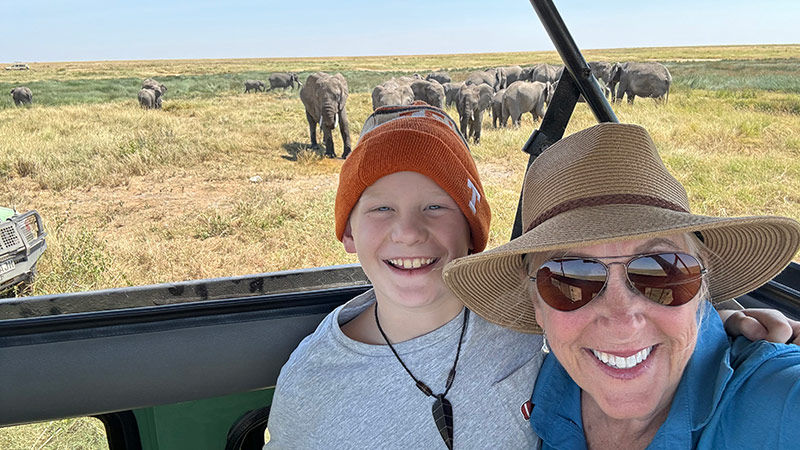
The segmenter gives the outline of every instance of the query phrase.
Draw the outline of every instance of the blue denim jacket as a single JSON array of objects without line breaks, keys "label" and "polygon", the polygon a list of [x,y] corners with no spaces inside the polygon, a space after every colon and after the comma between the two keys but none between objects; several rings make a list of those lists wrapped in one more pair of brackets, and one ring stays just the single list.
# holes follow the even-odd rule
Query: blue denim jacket
[{"label": "blue denim jacket", "polygon": [[[730,343],[719,318],[712,308],[708,308],[700,328],[696,347],[679,384],[667,418],[656,434],[647,449],[800,449],[800,347],[793,345],[774,344],[763,341],[752,342],[740,336]],[[532,397],[533,408],[530,420],[534,430],[543,440],[542,449],[582,450],[587,448],[581,421],[580,389],[572,380],[553,354],[548,354],[540,370]]]}]

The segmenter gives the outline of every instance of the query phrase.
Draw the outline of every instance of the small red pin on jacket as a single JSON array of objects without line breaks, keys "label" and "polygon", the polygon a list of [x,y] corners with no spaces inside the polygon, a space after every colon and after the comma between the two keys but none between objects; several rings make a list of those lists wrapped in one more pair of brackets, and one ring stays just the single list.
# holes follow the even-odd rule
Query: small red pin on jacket
[{"label": "small red pin on jacket", "polygon": [[530,418],[533,406],[532,402],[530,400],[521,405],[521,412],[525,420],[529,420]]}]

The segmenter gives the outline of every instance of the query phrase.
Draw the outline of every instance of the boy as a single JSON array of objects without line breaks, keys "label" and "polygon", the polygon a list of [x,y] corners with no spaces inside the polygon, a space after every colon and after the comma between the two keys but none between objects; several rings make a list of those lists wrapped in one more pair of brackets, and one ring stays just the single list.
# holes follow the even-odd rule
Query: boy
[{"label": "boy", "polygon": [[419,449],[452,448],[453,443],[462,448],[530,448],[537,440],[519,408],[530,396],[541,359],[541,337],[508,331],[469,313],[442,282],[442,269],[450,260],[483,250],[488,239],[490,212],[473,159],[454,121],[438,108],[416,105],[378,108],[366,121],[358,144],[342,167],[336,201],[336,233],[348,252],[355,253],[374,288],[333,311],[310,337],[304,340],[281,371],[269,418],[270,441],[264,449],[341,448]]},{"label": "boy", "polygon": [[[336,233],[348,252],[355,253],[374,288],[336,309],[323,320],[315,332],[302,341],[280,373],[270,413],[269,430],[271,438],[264,449],[419,449],[454,448],[531,448],[539,444],[520,407],[530,399],[534,381],[543,357],[541,336],[518,333],[489,323],[466,309],[442,281],[442,269],[450,260],[482,251],[486,247],[491,213],[469,148],[451,118],[438,108],[416,105],[379,107],[365,122],[359,142],[341,169],[335,209]],[[786,326],[786,318],[755,314],[755,320],[737,312],[726,327],[749,336],[765,333],[758,321],[770,330]]]}]

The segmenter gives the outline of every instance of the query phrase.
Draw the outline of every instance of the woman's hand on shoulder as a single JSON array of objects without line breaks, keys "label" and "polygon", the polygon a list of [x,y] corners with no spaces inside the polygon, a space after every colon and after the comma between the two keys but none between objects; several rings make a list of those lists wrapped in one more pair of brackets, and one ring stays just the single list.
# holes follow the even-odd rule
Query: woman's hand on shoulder
[{"label": "woman's hand on shoulder", "polygon": [[761,339],[777,343],[793,343],[800,346],[800,321],[790,319],[778,310],[754,308],[741,310],[719,310],[718,313],[723,321],[726,332],[733,337],[741,335],[752,341]]}]

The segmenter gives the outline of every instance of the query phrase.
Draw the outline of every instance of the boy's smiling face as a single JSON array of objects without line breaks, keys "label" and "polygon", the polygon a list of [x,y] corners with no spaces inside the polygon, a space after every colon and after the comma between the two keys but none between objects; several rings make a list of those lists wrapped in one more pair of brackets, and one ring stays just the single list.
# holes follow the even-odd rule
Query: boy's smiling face
[{"label": "boy's smiling face", "polygon": [[364,271],[372,282],[379,300],[403,308],[436,308],[453,301],[461,303],[445,285],[442,278],[442,268],[453,259],[467,255],[471,246],[469,225],[456,202],[431,179],[416,172],[407,171],[394,173],[383,177],[366,189],[353,209],[342,240],[346,250],[351,253],[356,253]]}]

